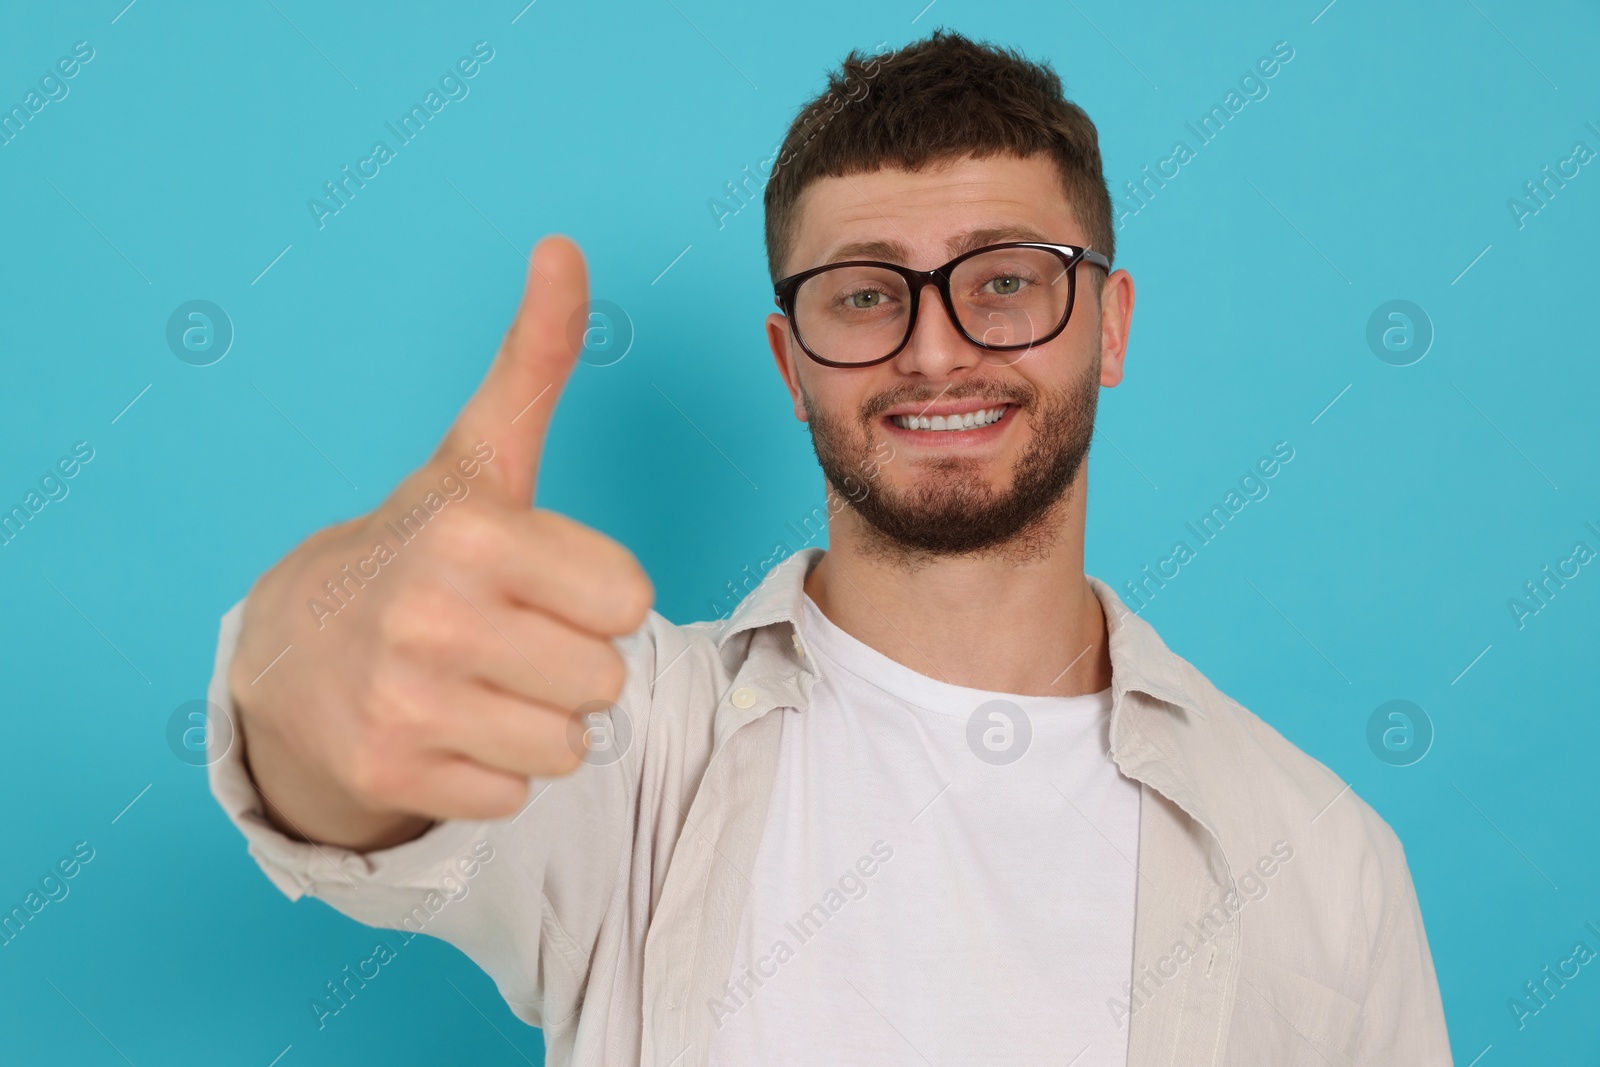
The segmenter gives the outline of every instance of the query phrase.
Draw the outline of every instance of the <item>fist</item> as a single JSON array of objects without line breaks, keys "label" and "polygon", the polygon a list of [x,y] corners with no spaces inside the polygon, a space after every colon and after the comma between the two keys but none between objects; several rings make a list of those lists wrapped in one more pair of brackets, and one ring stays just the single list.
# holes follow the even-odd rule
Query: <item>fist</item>
[{"label": "fist", "polygon": [[614,540],[552,511],[531,509],[542,449],[557,399],[576,362],[581,341],[568,327],[587,307],[586,271],[575,244],[552,236],[535,249],[523,303],[486,376],[434,455],[371,514],[316,533],[260,578],[247,600],[239,645],[228,674],[253,773],[274,817],[299,837],[355,845],[437,818],[491,819],[514,815],[528,799],[529,778],[566,774],[581,764],[587,736],[576,710],[592,701],[614,701],[625,683],[625,665],[611,639],[636,631],[652,606],[653,588],[632,554]]}]

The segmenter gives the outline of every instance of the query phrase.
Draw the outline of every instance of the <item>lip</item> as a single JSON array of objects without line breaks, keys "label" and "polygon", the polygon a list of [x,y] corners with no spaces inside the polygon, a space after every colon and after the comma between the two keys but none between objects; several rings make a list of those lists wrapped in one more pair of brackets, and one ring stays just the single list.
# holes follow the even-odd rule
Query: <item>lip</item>
[{"label": "lip", "polygon": [[962,414],[996,406],[993,401],[972,404],[964,402],[896,409],[881,417],[880,423],[892,439],[919,446],[938,446],[956,448],[980,447],[996,440],[1009,427],[1019,409],[1014,403],[1004,402],[1005,411],[998,420],[983,427],[959,431],[909,429],[898,426],[893,420],[894,415],[939,415]]}]

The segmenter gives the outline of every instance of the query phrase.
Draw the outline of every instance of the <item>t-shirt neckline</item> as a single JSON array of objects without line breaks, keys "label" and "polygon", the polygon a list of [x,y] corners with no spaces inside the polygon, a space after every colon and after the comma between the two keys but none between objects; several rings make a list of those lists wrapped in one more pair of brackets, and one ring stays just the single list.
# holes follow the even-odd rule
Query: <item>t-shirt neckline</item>
[{"label": "t-shirt neckline", "polygon": [[1096,693],[1073,696],[1044,696],[1017,694],[959,686],[919,672],[892,659],[848,633],[826,617],[810,596],[803,593],[799,632],[809,652],[827,665],[835,666],[890,695],[919,708],[939,714],[968,718],[983,704],[993,701],[1009,701],[1031,716],[1095,716],[1109,713],[1113,698],[1109,687]]}]

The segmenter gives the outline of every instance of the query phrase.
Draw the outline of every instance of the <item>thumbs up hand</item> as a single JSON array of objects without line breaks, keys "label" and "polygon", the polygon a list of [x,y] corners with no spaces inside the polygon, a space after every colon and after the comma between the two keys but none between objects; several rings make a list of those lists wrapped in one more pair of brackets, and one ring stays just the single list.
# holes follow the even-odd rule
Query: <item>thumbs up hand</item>
[{"label": "thumbs up hand", "polygon": [[[293,837],[358,849],[385,847],[416,837],[434,819],[507,817],[526,803],[530,778],[575,771],[585,753],[573,711],[587,702],[615,700],[625,681],[625,664],[610,640],[640,627],[653,601],[653,587],[633,556],[616,541],[554,512],[531,509],[543,447],[558,397],[578,358],[582,338],[568,327],[587,307],[587,278],[581,252],[565,237],[549,237],[536,247],[521,307],[485,378],[432,457],[371,514],[316,532],[260,578],[249,595],[229,680],[250,767],[274,824]],[[440,507],[439,486],[469,486]]]}]

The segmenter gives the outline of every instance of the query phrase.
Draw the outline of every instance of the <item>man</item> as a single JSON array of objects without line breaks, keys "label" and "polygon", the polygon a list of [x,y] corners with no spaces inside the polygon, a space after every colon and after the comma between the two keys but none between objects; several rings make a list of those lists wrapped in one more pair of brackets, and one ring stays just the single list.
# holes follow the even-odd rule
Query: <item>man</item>
[{"label": "man", "polygon": [[523,305],[486,377],[435,455],[373,513],[317,533],[274,566],[224,619],[211,700],[237,717],[242,740],[214,764],[212,787],[266,871],[291,899],[310,892],[359,921],[443,936],[486,968],[517,1015],[545,1030],[551,1064],[981,1063],[986,1064],[1449,1064],[1440,998],[1403,850],[1389,828],[1336,777],[1212,686],[1083,568],[1087,465],[1098,389],[1120,382],[1135,292],[1129,275],[1112,267],[1113,224],[1094,127],[1046,66],[942,32],[887,57],[852,56],[791,128],[766,193],[767,243],[777,303],[766,333],[796,416],[809,424],[829,495],[830,549],[809,549],[780,564],[727,620],[678,627],[650,610],[650,584],[626,549],[530,502],[556,397],[576,358],[586,292],[584,264],[571,242],[549,237],[535,250]]}]

